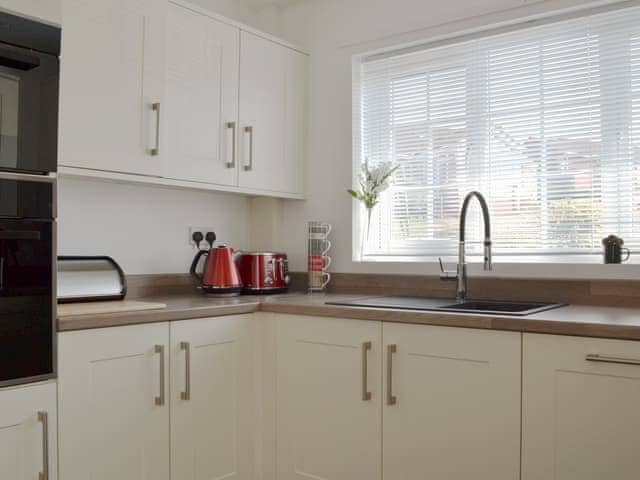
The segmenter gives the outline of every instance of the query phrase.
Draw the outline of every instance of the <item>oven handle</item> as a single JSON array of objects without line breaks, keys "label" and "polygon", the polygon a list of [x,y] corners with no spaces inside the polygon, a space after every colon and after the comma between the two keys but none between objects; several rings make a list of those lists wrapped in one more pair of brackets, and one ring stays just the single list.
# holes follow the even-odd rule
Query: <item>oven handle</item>
[{"label": "oven handle", "polygon": [[12,230],[0,230],[0,240],[34,240],[38,241],[41,240],[41,235],[39,231],[32,231],[24,230],[26,231]]},{"label": "oven handle", "polygon": [[38,57],[15,51],[12,49],[0,48],[0,65],[10,69],[28,71],[40,66],[40,60]]}]

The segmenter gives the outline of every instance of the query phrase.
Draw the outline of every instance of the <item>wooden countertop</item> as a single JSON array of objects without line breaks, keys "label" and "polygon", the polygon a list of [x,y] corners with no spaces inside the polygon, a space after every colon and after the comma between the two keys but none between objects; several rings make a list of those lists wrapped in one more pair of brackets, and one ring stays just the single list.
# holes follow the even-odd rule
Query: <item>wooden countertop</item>
[{"label": "wooden countertop", "polygon": [[248,296],[217,298],[195,293],[186,295],[159,296],[135,299],[139,301],[164,303],[168,306],[164,309],[80,315],[65,315],[64,309],[59,310],[58,327],[59,332],[126,325],[169,321],[247,313],[259,311],[275,313],[347,318],[358,320],[366,320],[515,331],[622,339],[640,340],[640,308],[625,308],[579,305],[572,305],[523,317],[382,309],[326,305],[324,302],[357,298],[365,295],[317,294],[293,293],[269,296]]},{"label": "wooden countertop", "polygon": [[58,312],[57,330],[61,332],[66,331],[91,329],[118,326],[210,317],[254,312],[259,310],[262,297],[246,296],[221,298],[209,297],[203,294],[193,293],[193,294],[150,297],[136,299],[135,301],[166,304],[166,308],[160,309],[137,311],[122,311],[118,306],[118,301],[114,301],[114,311],[110,313],[79,315],[71,315],[69,310],[59,305]]}]

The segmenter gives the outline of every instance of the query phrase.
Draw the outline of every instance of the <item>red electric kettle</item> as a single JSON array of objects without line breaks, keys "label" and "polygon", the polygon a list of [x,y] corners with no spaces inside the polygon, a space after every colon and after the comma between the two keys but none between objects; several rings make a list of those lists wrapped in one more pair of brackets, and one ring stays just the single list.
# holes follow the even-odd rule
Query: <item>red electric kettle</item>
[{"label": "red electric kettle", "polygon": [[[231,295],[238,295],[241,291],[243,286],[239,272],[235,262],[235,258],[236,254],[233,249],[224,245],[219,245],[215,247],[211,246],[210,250],[199,250],[192,262],[190,269],[190,273],[200,281],[202,290],[208,293]],[[204,269],[202,274],[197,273],[196,269],[200,259],[204,255],[207,257],[205,262]],[[213,241],[209,242],[212,246]]]}]

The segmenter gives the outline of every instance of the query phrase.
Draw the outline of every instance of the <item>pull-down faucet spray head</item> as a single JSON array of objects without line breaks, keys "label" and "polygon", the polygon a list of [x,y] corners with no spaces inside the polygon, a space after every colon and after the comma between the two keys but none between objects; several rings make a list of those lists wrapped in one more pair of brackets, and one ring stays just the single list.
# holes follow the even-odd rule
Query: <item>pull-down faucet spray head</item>
[{"label": "pull-down faucet spray head", "polygon": [[491,242],[486,242],[485,240],[484,249],[484,261],[483,265],[485,271],[491,271],[492,269],[492,253]]}]

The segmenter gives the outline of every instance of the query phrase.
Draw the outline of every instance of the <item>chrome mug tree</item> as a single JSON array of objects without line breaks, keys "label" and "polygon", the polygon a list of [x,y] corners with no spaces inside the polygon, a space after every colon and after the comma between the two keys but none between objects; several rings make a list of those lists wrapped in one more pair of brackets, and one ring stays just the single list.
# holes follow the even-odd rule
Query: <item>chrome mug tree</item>
[{"label": "chrome mug tree", "polygon": [[370,168],[368,158],[367,157],[361,167],[361,172],[358,178],[358,182],[360,186],[360,190],[348,189],[347,191],[354,199],[360,201],[366,212],[366,228],[361,228],[360,253],[360,260],[363,256],[365,243],[368,241],[371,224],[371,218],[373,210],[379,202],[380,196],[383,192],[389,188],[392,174],[397,170],[398,166],[394,166],[391,161],[383,161]]},{"label": "chrome mug tree", "polygon": [[331,275],[327,270],[331,263],[331,258],[328,254],[331,247],[331,243],[328,238],[332,228],[330,224],[320,221],[311,221],[308,225],[308,286],[310,292],[319,292],[324,291],[331,279]]}]

